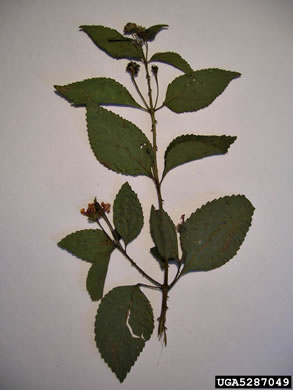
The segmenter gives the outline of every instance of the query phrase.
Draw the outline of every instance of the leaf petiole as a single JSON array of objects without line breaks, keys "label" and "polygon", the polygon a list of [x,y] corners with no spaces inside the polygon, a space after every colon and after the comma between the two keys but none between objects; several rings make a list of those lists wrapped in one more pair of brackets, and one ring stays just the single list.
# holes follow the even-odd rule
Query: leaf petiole
[{"label": "leaf petiole", "polygon": [[161,287],[159,286],[155,286],[149,285],[142,283],[138,283],[137,286],[139,287],[143,287],[151,289],[160,290],[161,290]]},{"label": "leaf petiole", "polygon": [[138,94],[143,102],[143,103],[145,107],[145,108],[142,109],[147,112],[149,111],[149,107],[140,90],[137,83],[136,84],[135,76],[133,75],[131,75],[131,79]]},{"label": "leaf petiole", "polygon": [[149,275],[141,268],[137,265],[135,261],[130,257],[126,251],[119,242],[115,241],[113,241],[118,250],[127,258],[133,267],[137,269],[138,273],[139,272],[147,279],[156,286],[160,288],[162,287],[162,284],[157,281],[154,279]]}]

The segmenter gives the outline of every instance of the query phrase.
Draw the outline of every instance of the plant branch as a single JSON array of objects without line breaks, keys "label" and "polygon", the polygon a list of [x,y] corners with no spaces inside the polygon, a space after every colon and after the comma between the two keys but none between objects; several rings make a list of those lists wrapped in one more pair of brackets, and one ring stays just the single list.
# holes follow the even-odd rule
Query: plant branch
[{"label": "plant branch", "polygon": [[159,92],[159,86],[158,81],[156,76],[155,80],[156,80],[157,91],[155,103],[154,108],[156,112],[156,107],[158,102]]},{"label": "plant branch", "polygon": [[134,266],[137,270],[139,272],[147,279],[156,286],[160,288],[162,287],[161,283],[160,283],[154,279],[139,267],[133,259],[127,254],[126,249],[122,247],[121,243],[117,240],[117,236],[115,230],[112,225],[103,209],[95,199],[95,203],[99,209],[101,213],[101,216],[106,223],[110,230],[113,237],[112,239],[105,230],[101,223],[99,219],[97,219],[97,222],[105,234],[110,240],[117,249],[128,259],[132,266]]},{"label": "plant branch", "polygon": [[163,206],[163,199],[162,199],[160,183],[158,171],[157,160],[157,141],[156,124],[157,124],[155,116],[155,110],[153,102],[152,93],[150,73],[149,72],[147,54],[148,56],[148,46],[146,43],[146,54],[143,58],[143,62],[145,67],[147,83],[148,88],[149,104],[149,113],[151,118],[153,139],[153,148],[154,160],[152,170],[153,168],[153,178],[156,188],[159,206],[160,210]]},{"label": "plant branch", "polygon": [[137,92],[146,108],[146,111],[149,111],[149,107],[146,101],[139,88],[137,82],[136,84],[135,76],[133,75],[131,75],[131,79],[134,85]]},{"label": "plant branch", "polygon": [[98,221],[96,221],[99,226],[103,232],[112,243],[114,244],[113,240],[104,228],[99,219],[96,220]]},{"label": "plant branch", "polygon": [[129,261],[134,268],[139,272],[147,279],[152,283],[159,288],[163,287],[161,286],[163,285],[154,279],[144,271],[143,270],[143,269],[138,266],[132,258],[128,255],[126,251],[122,246],[119,241],[118,241],[114,239],[112,241],[116,247]]},{"label": "plant branch", "polygon": [[[153,171],[153,180],[155,184],[158,199],[159,209],[163,209],[163,201],[161,193],[161,186],[158,172],[157,157],[157,130],[156,126],[157,122],[155,116],[155,107],[153,103],[152,91],[151,84],[151,80],[148,65],[148,47],[146,42],[146,54],[143,58],[143,62],[145,67],[147,83],[149,100],[149,113],[151,118],[153,139],[153,148],[154,160],[152,169]],[[163,337],[164,344],[167,345],[166,322],[166,313],[168,308],[167,305],[169,287],[168,284],[168,267],[169,269],[168,259],[165,259],[164,270],[164,282],[162,286],[161,284],[162,298],[161,313],[160,313],[158,329],[158,335],[160,339]]]},{"label": "plant branch", "polygon": [[163,103],[162,105],[156,108],[155,107],[155,111],[157,111],[163,108],[164,106],[165,108],[165,104]]},{"label": "plant branch", "polygon": [[166,347],[167,343],[167,337],[166,330],[167,332],[166,321],[166,315],[168,307],[167,308],[168,293],[169,289],[168,282],[168,270],[169,266],[168,261],[169,260],[165,259],[164,274],[164,283],[161,290],[162,290],[162,298],[161,311],[159,319],[158,334],[160,340],[163,336],[163,340]]},{"label": "plant branch", "polygon": [[[114,229],[105,212],[102,206],[97,201],[95,197],[94,201],[96,209],[101,213],[101,216],[104,220],[109,228],[111,232],[113,237],[115,238],[115,233]],[[98,223],[101,227],[101,223],[100,225],[99,220],[97,220]]]},{"label": "plant branch", "polygon": [[159,286],[155,286],[149,285],[142,283],[137,283],[137,286],[142,287],[148,288],[151,289],[159,290],[162,288]]},{"label": "plant branch", "polygon": [[152,67],[153,74],[155,79],[156,85],[156,98],[154,106],[154,110],[156,111],[157,104],[158,102],[159,95],[159,91],[158,74],[158,67]]},{"label": "plant branch", "polygon": [[174,286],[180,277],[181,275],[181,263],[180,263],[177,269],[177,272],[174,278],[174,279],[169,286],[169,290]]}]

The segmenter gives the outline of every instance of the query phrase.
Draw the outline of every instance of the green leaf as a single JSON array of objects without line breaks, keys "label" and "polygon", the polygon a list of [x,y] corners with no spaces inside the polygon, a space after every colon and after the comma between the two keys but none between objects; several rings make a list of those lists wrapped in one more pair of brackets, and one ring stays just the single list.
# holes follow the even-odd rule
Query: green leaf
[{"label": "green leaf", "polygon": [[213,136],[191,135],[184,135],[176,138],[170,143],[165,152],[165,165],[163,177],[172,169],[183,164],[210,156],[224,154],[227,152],[231,144],[235,141],[237,137],[227,136]]},{"label": "green leaf", "polygon": [[128,106],[138,108],[142,107],[137,103],[135,101],[126,88],[118,82],[109,78],[92,78],[62,86],[55,85],[54,87],[58,92],[61,95],[71,103],[78,105],[86,105],[90,97],[93,102],[103,105],[104,104]]},{"label": "green leaf", "polygon": [[157,247],[155,246],[156,247],[152,247],[150,250],[151,255],[155,258],[155,260],[159,263],[161,270],[164,270],[165,265],[165,261],[163,257],[160,254]]},{"label": "green leaf", "polygon": [[147,138],[137,126],[116,114],[101,107],[89,101],[87,108],[87,120],[89,141],[96,158],[107,168],[119,173],[133,176],[144,175],[152,177],[151,169],[153,162],[153,153],[151,144]]},{"label": "green leaf", "polygon": [[143,349],[146,341],[150,339],[154,326],[152,308],[147,298],[141,291],[138,286],[125,286],[112,289],[102,300],[97,313],[95,325],[95,334],[96,344],[100,352],[102,357],[116,375],[121,383],[123,381]]},{"label": "green leaf", "polygon": [[174,52],[159,52],[161,53],[157,53],[152,56],[149,62],[159,62],[167,64],[173,66],[178,69],[185,73],[193,72],[192,71],[192,69],[188,63],[178,54]]},{"label": "green leaf", "polygon": [[185,263],[182,274],[193,271],[209,271],[221,266],[234,257],[241,245],[251,224],[254,208],[248,199],[242,195],[235,195],[224,197],[207,203],[191,215],[189,219],[181,225],[180,230],[182,248],[185,258]]},{"label": "green leaf", "polygon": [[103,291],[109,263],[111,253],[109,252],[99,253],[99,259],[94,262],[89,270],[87,278],[86,283],[87,290],[90,296],[93,301],[97,301],[101,299],[103,295]]},{"label": "green leaf", "polygon": [[135,40],[127,38],[122,35],[117,31],[113,29],[99,25],[98,26],[92,25],[80,25],[81,30],[85,32],[99,48],[106,52],[107,54],[116,59],[133,59],[140,60],[142,57],[142,51],[140,47],[136,44]]},{"label": "green leaf", "polygon": [[113,249],[113,245],[102,230],[86,229],[69,234],[58,243],[59,247],[66,250],[75,256],[85,261],[92,263],[99,261],[100,257],[102,257],[107,254],[110,254]]},{"label": "green leaf", "polygon": [[221,94],[232,80],[240,77],[240,73],[217,69],[202,69],[204,70],[195,71],[178,77],[170,83],[168,87],[164,104],[171,110],[177,113],[188,112],[193,112],[199,110],[208,106]]},{"label": "green leaf", "polygon": [[163,258],[168,260],[173,259],[178,260],[178,246],[176,230],[175,226],[173,222],[167,213],[162,209],[154,210],[156,209],[152,206],[151,210],[150,223],[151,236],[156,246],[159,253]]},{"label": "green leaf", "polygon": [[88,262],[93,263],[88,273],[87,282],[87,289],[93,301],[99,300],[103,295],[103,289],[111,253],[115,247],[102,230],[96,230],[88,229],[86,230],[78,231],[67,236],[58,243],[58,246],[66,250],[77,257]]},{"label": "green leaf", "polygon": [[[165,266],[165,261],[163,257],[160,254],[157,248],[158,247],[152,247],[150,250],[150,252],[153,257],[159,264],[161,270],[164,270]],[[173,264],[178,265],[178,258],[176,259],[169,259],[168,262],[169,264]]]},{"label": "green leaf", "polygon": [[143,214],[141,205],[135,192],[131,188],[127,181],[122,186],[120,190],[115,199],[113,207],[113,219],[115,227],[117,231],[124,241],[126,245],[137,237],[141,230],[143,226]]},{"label": "green leaf", "polygon": [[163,30],[167,28],[169,26],[166,24],[158,24],[160,25],[155,25],[148,28],[146,30],[144,34],[144,40],[147,41],[153,41],[158,33]]}]

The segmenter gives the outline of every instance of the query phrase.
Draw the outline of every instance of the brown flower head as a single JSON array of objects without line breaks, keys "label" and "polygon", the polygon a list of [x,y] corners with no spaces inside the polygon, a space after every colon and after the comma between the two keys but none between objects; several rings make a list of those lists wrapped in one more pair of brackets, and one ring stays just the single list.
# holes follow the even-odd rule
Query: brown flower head
[{"label": "brown flower head", "polygon": [[130,22],[128,23],[124,26],[124,30],[123,31],[125,35],[130,35],[136,33],[137,31],[138,26],[134,23]]},{"label": "brown flower head", "polygon": [[124,27],[124,31],[123,29],[124,35],[133,35],[137,40],[141,40],[144,41],[146,37],[146,28],[142,26],[140,26],[135,23],[129,22]]},{"label": "brown flower head", "polygon": [[136,77],[138,74],[140,67],[140,65],[135,62],[131,61],[132,62],[129,62],[126,68],[126,70],[132,77]]},{"label": "brown flower head", "polygon": [[105,213],[109,213],[110,211],[111,205],[108,203],[101,202],[101,204],[97,203],[96,198],[93,203],[89,203],[86,211],[83,207],[80,211],[82,213],[81,214],[89,218],[90,221],[96,221],[102,217]]}]

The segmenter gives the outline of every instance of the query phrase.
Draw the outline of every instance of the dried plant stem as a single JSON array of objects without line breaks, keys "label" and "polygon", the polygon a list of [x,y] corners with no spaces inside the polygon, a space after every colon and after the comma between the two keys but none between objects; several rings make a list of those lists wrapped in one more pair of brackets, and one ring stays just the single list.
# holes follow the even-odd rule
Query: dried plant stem
[{"label": "dried plant stem", "polygon": [[[153,139],[152,141],[154,158],[153,167],[153,179],[156,189],[158,201],[159,209],[163,209],[163,200],[161,192],[161,183],[159,177],[157,161],[157,123],[155,115],[155,107],[153,101],[150,74],[148,64],[148,46],[146,43],[146,53],[143,59],[143,62],[145,67],[147,83],[149,100],[149,112],[151,119],[152,131]],[[166,313],[168,308],[167,305],[169,287],[168,284],[168,267],[169,269],[168,259],[165,259],[164,270],[164,281],[162,286],[161,284],[162,298],[161,311],[159,319],[158,331],[158,335],[160,339],[163,337],[163,341],[165,345],[167,344],[166,325]]]},{"label": "dried plant stem", "polygon": [[99,219],[97,221],[98,224],[105,234],[112,242],[115,247],[124,255],[134,268],[136,268],[139,273],[140,273],[155,286],[159,288],[163,285],[154,279],[149,275],[140,267],[137,264],[127,253],[125,248],[123,248],[120,242],[115,236],[115,231],[111,223],[104,212],[102,210],[102,217],[104,221],[105,221],[111,232],[113,237],[110,237],[108,233],[105,230]]}]

